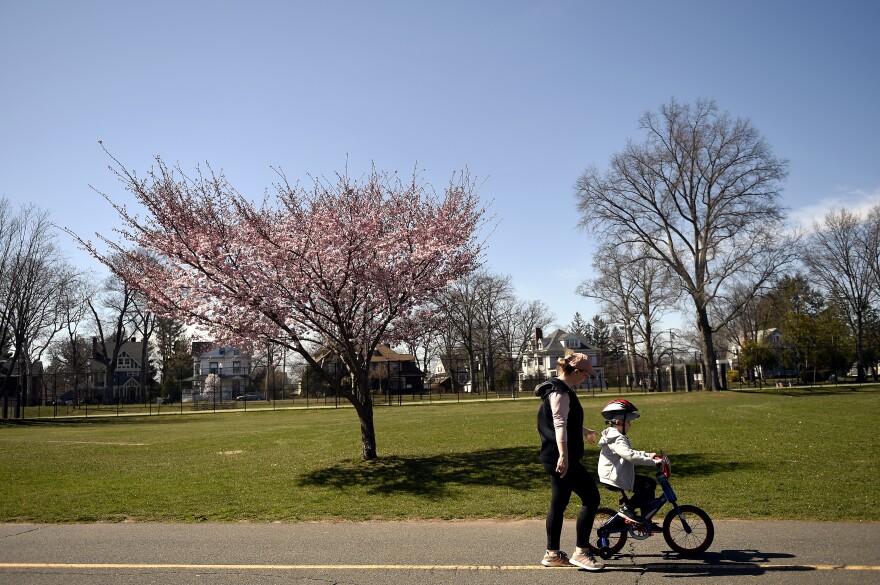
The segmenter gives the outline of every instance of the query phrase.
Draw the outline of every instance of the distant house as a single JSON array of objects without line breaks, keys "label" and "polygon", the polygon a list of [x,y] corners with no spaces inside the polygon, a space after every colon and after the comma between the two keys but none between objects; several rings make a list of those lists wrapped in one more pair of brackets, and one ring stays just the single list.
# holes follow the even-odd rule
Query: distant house
[{"label": "distant house", "polygon": [[398,353],[386,345],[378,345],[370,361],[370,368],[371,388],[374,392],[382,390],[391,394],[410,394],[420,392],[424,389],[424,373],[418,368],[412,355]]},{"label": "distant house", "polygon": [[143,402],[146,398],[145,389],[140,385],[141,371],[144,366],[141,362],[143,343],[132,338],[122,344],[117,358],[114,376],[112,380],[107,379],[108,366],[111,356],[105,356],[97,344],[97,339],[93,337],[92,350],[92,356],[89,363],[89,374],[93,397],[101,396],[104,403],[115,403],[119,402],[128,403]]},{"label": "distant house", "polygon": [[[558,359],[562,358],[568,353],[582,353],[590,357],[593,367],[600,379],[604,379],[603,368],[599,364],[598,350],[588,345],[583,338],[573,333],[569,333],[561,329],[557,329],[545,338],[541,329],[537,327],[531,348],[524,352],[520,375],[520,379],[546,379],[557,375],[556,367]],[[587,378],[582,386],[588,388],[598,384],[600,380]]]},{"label": "distant house", "polygon": [[742,335],[737,339],[731,343],[727,349],[727,358],[729,366],[734,369],[738,369],[738,364],[736,360],[747,341],[753,340],[759,343],[764,343],[772,348],[776,348],[783,347],[782,336],[781,330],[777,328],[772,328],[753,332],[748,335]]},{"label": "distant house", "polygon": [[242,350],[232,347],[217,347],[210,342],[193,342],[191,352],[193,356],[193,376],[186,381],[192,381],[192,390],[183,394],[183,402],[213,399],[220,401],[230,401],[245,393],[250,384],[252,372],[252,357]]},{"label": "distant house", "polygon": [[[43,363],[38,361],[30,365],[30,375],[23,375],[25,368],[20,361],[12,368],[10,361],[0,361],[0,409],[4,410],[0,413],[0,417],[7,418],[10,410],[14,411],[20,400],[22,405],[31,406],[39,404],[43,394]],[[3,394],[4,387],[8,392]]]},{"label": "distant house", "polygon": [[470,361],[465,351],[461,350],[443,354],[435,361],[433,369],[427,381],[429,388],[436,392],[473,392],[470,370]]},{"label": "distant house", "polygon": [[[408,394],[420,392],[424,389],[425,374],[417,366],[413,355],[398,353],[386,345],[378,345],[370,359],[369,370],[369,376],[372,391],[385,394]],[[338,379],[348,376],[347,370],[337,354],[328,348],[323,348],[312,356],[325,370]],[[310,388],[300,388],[300,392],[310,390]]]},{"label": "distant house", "polygon": [[[727,350],[726,360],[720,361],[726,367],[741,371],[740,356],[747,342],[754,341],[776,351],[790,348],[791,344],[786,342],[782,331],[777,327],[752,332],[746,335],[742,335],[729,346]],[[796,375],[796,370],[783,368],[778,362],[774,368],[767,368],[757,364],[752,372],[741,372],[741,375],[762,379],[766,377],[789,376]]]}]

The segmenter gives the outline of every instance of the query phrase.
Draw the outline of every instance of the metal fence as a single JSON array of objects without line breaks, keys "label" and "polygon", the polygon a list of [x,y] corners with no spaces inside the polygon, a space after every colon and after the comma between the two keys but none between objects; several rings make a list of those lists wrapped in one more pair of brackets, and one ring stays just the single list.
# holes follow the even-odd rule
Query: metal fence
[{"label": "metal fence", "polygon": [[[239,397],[235,399],[220,399],[216,397],[192,399],[185,388],[180,394],[184,399],[154,397],[146,401],[134,403],[119,401],[112,403],[100,403],[84,391],[78,399],[60,398],[50,390],[39,402],[21,407],[16,417],[25,419],[48,418],[169,415],[180,414],[205,414],[235,411],[264,411],[271,410],[345,408],[351,405],[345,398],[327,393],[294,394],[285,390],[274,393],[279,397],[271,396],[259,399]],[[535,399],[529,380],[524,380],[521,388],[485,393],[420,391],[410,392],[389,392],[381,390],[373,394],[373,404],[378,408],[418,404],[463,403],[467,402]],[[600,396],[606,393],[640,392],[648,389],[609,386],[597,382],[592,387],[579,389],[578,394],[582,396]]]}]

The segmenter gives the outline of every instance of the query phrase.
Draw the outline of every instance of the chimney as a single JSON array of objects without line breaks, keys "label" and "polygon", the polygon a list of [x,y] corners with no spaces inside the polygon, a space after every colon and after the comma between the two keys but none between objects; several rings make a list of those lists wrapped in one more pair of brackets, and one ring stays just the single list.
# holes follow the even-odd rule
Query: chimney
[{"label": "chimney", "polygon": [[536,327],[535,332],[535,350],[540,349],[543,336],[541,327]]}]

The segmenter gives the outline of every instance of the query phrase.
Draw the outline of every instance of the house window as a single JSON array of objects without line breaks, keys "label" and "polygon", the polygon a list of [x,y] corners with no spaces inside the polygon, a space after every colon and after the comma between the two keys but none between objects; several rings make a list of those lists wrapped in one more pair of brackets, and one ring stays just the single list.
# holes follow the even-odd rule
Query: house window
[{"label": "house window", "polygon": [[241,362],[239,361],[234,361],[232,365],[233,373],[234,374],[240,374],[241,372]]},{"label": "house window", "polygon": [[126,356],[120,356],[117,360],[117,367],[121,369],[132,368],[132,361],[130,357]]},{"label": "house window", "polygon": [[209,362],[209,373],[212,374],[218,374],[219,367],[218,362]]}]

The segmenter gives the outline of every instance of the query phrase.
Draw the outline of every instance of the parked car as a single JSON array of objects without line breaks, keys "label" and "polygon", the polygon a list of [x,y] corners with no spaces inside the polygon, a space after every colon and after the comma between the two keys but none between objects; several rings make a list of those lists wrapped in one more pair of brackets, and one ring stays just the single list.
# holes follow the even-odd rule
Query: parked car
[{"label": "parked car", "polygon": [[247,393],[237,397],[236,400],[239,401],[254,401],[265,400],[265,396],[262,393],[256,392],[252,393]]}]

